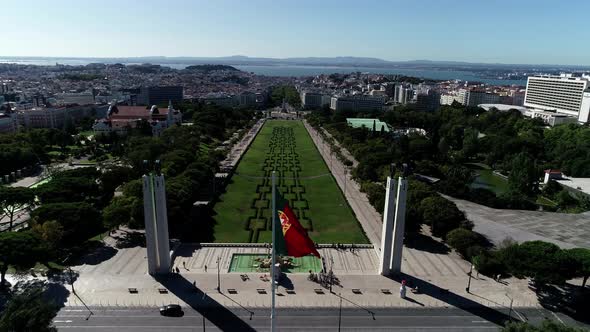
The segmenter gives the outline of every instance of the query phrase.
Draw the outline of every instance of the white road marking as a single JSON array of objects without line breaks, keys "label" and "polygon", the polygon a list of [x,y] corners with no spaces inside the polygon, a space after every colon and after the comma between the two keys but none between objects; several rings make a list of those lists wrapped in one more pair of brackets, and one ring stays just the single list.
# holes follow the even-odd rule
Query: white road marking
[{"label": "white road marking", "polygon": [[70,320],[54,320],[54,323],[71,323],[74,321]]},{"label": "white road marking", "polygon": [[560,324],[567,325],[561,320],[563,319],[561,319],[553,312],[551,312],[554,317],[560,322],[562,323]]}]

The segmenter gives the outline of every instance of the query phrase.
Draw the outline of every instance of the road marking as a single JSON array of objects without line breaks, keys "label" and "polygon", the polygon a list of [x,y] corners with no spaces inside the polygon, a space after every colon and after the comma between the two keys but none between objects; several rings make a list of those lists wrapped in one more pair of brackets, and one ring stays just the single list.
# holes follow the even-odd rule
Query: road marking
[{"label": "road marking", "polygon": [[476,321],[472,321],[472,323],[489,323],[489,321],[483,320],[474,320]]},{"label": "road marking", "polygon": [[70,320],[54,320],[54,323],[71,323],[74,321]]},{"label": "road marking", "polygon": [[560,324],[567,325],[561,320],[563,319],[561,319],[553,312],[551,312],[554,317],[562,323]]}]

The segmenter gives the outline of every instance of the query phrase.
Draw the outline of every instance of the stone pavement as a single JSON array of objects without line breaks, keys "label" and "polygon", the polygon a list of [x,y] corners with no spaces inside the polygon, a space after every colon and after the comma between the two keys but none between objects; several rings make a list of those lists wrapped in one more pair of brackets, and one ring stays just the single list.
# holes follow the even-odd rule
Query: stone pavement
[{"label": "stone pavement", "polygon": [[375,248],[380,248],[381,244],[382,222],[382,217],[369,202],[367,195],[360,191],[360,186],[353,180],[349,169],[340,162],[336,157],[332,155],[330,147],[317,132],[304,120],[304,124],[316,146],[345,196],[357,219],[360,223],[367,237]]},{"label": "stone pavement", "polygon": [[[376,308],[381,307],[473,307],[490,306],[505,309],[510,300],[506,295],[514,297],[514,307],[533,307],[537,305],[536,295],[528,289],[525,280],[509,279],[506,285],[482,276],[472,279],[470,295],[465,290],[469,264],[454,254],[437,254],[405,247],[402,267],[403,277],[421,289],[419,294],[407,293],[411,300],[401,299],[398,294],[400,282],[376,274],[377,258],[373,249],[340,250],[329,248],[321,248],[320,253],[329,263],[333,257],[333,269],[341,285],[332,287],[333,293],[314,282],[307,280],[307,273],[287,274],[281,284],[277,298],[277,307],[331,307],[339,305],[339,298],[335,294],[342,294],[344,307]],[[201,247],[194,245],[182,245],[173,264],[181,270],[166,278],[157,279],[147,274],[146,248],[140,247],[117,249],[107,246],[101,261],[92,255],[86,264],[71,267],[73,271],[79,273],[74,285],[77,294],[70,294],[65,305],[72,306],[153,306],[172,303],[194,306],[204,306],[216,303],[229,307],[245,307],[250,308],[270,306],[270,283],[259,278],[266,273],[248,273],[249,280],[243,281],[238,273],[227,273],[232,253],[264,253],[266,249],[257,247]],[[221,294],[217,290],[217,257],[221,257],[219,274],[221,285]],[[137,294],[131,294],[128,288],[136,288]],[[203,265],[209,266],[206,273]],[[322,294],[315,293],[322,288]]]},{"label": "stone pavement", "polygon": [[469,220],[473,221],[475,231],[485,235],[494,243],[498,243],[508,237],[518,242],[540,240],[554,243],[563,248],[583,247],[590,248],[590,213],[572,214],[534,211],[499,209],[490,208],[476,203],[444,196],[450,200],[456,203],[458,208],[464,212]]}]

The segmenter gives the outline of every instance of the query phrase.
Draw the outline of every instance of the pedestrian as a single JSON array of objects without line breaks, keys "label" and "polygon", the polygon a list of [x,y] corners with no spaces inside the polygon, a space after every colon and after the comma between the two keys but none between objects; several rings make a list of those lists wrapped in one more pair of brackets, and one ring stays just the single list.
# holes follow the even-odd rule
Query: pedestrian
[{"label": "pedestrian", "polygon": [[186,263],[184,260],[182,263],[184,268],[188,270],[186,267]]},{"label": "pedestrian", "polygon": [[179,273],[180,273],[180,270],[177,266],[176,268],[176,272]]},{"label": "pedestrian", "polygon": [[196,289],[196,281],[193,281],[193,285]]},{"label": "pedestrian", "polygon": [[405,299],[406,297],[406,281],[404,280],[403,279],[400,288],[400,298]]},{"label": "pedestrian", "polygon": [[501,276],[501,274],[498,274],[496,277],[496,281],[499,282],[500,282]]},{"label": "pedestrian", "polygon": [[207,265],[204,265],[205,274],[207,271]]}]

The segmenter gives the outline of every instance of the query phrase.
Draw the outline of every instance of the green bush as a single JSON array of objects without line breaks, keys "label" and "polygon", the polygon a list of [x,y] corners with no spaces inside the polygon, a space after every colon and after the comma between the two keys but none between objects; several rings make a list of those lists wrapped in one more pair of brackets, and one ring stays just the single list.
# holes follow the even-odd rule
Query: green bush
[{"label": "green bush", "polygon": [[[465,258],[469,259],[474,252],[474,251],[478,251],[474,247],[481,247],[484,240],[481,235],[470,230],[462,228],[457,228],[447,233],[446,237],[446,241],[451,247],[455,249]],[[471,248],[469,251],[469,254],[467,250]]]}]

